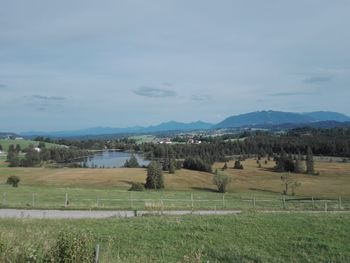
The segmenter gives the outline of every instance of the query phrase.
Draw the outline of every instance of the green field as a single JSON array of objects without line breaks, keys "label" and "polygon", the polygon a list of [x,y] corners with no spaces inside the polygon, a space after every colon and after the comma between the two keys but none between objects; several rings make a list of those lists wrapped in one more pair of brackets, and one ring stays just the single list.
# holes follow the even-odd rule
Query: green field
[{"label": "green field", "polygon": [[[221,194],[216,192],[196,190],[191,191],[187,190],[181,190],[175,191],[171,190],[155,191],[133,192],[128,191],[122,188],[117,188],[67,187],[45,186],[21,186],[16,188],[3,184],[0,187],[0,207],[5,208],[17,208],[62,209],[104,209],[108,210],[115,209],[160,210],[173,210],[177,209],[194,210],[220,210],[295,210],[326,211],[350,210],[350,200],[346,198],[338,199],[319,199],[315,198],[313,203],[310,198],[291,197],[293,196],[286,197],[284,203],[282,194],[257,192],[255,193],[229,193]],[[66,194],[68,195],[69,207],[64,207]]]},{"label": "green field", "polygon": [[[288,196],[284,204],[282,197],[281,174],[271,171],[273,161],[259,169],[254,159],[244,161],[245,170],[226,169],[225,173],[232,178],[228,191],[225,195],[217,193],[212,178],[213,174],[183,169],[179,170],[174,174],[165,173],[165,189],[161,191],[129,192],[131,182],[145,183],[147,169],[139,168],[90,169],[81,169],[63,168],[59,169],[47,168],[12,168],[0,161],[0,203],[1,207],[22,208],[63,208],[66,192],[68,195],[69,209],[212,209],[254,209],[277,210],[283,209],[302,210],[350,210],[350,163],[336,163],[316,162],[316,169],[321,172],[319,176],[313,176],[302,174],[295,175],[301,185],[296,191],[296,196]],[[14,188],[6,184],[7,177],[13,175],[19,176],[21,180],[19,187]],[[224,163],[215,163],[214,168],[221,168]],[[314,197],[314,203],[310,198]],[[234,163],[230,162],[229,167]]]},{"label": "green field", "polygon": [[282,214],[278,215],[249,213],[235,216],[214,216],[202,217],[198,216],[170,217],[143,217],[128,219],[87,220],[33,220],[25,219],[21,220],[5,219],[0,220],[1,254],[3,262],[10,262],[19,254],[35,254],[39,260],[44,250],[51,245],[58,231],[77,229],[83,233],[87,233],[93,242],[100,245],[101,262],[350,262],[350,215],[320,215]]},{"label": "green field", "polygon": [[[3,150],[6,151],[7,151],[10,145],[20,145],[21,149],[23,149],[27,148],[31,144],[36,147],[39,143],[38,141],[28,140],[16,140],[4,139],[0,139],[0,145],[2,145]],[[57,144],[49,143],[45,143],[45,146],[49,148],[51,147],[55,147],[59,146]]]}]

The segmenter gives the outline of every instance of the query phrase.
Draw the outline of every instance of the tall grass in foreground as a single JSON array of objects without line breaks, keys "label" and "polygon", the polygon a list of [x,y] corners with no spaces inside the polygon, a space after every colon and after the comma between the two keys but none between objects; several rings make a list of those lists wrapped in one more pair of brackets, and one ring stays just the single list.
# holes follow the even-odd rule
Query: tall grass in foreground
[{"label": "tall grass in foreground", "polygon": [[[0,234],[1,240],[0,262],[46,262],[47,258],[56,259],[49,262],[90,262],[95,244],[100,244],[101,262],[256,262],[350,262],[350,214],[329,214],[315,215],[297,214],[293,215],[279,214],[253,214],[234,216],[210,216],[158,217],[150,216],[127,219],[83,220],[35,220],[25,219],[21,220],[5,219],[0,219]],[[65,255],[66,261],[58,261],[56,255]],[[83,261],[80,256],[87,257]]]}]

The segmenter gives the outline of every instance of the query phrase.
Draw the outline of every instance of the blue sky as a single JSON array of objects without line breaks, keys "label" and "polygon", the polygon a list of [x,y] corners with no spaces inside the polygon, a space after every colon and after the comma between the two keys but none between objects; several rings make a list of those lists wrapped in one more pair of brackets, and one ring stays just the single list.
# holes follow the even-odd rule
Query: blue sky
[{"label": "blue sky", "polygon": [[300,112],[319,110],[332,110],[350,115],[349,99],[350,95],[350,2],[346,0],[332,1],[321,0],[265,1],[147,0],[110,1],[68,0],[53,1],[39,0],[0,0],[0,131],[57,130],[77,129],[95,126],[123,127],[137,125],[149,125],[171,120],[188,122],[198,120],[217,122],[230,115],[266,109]]}]

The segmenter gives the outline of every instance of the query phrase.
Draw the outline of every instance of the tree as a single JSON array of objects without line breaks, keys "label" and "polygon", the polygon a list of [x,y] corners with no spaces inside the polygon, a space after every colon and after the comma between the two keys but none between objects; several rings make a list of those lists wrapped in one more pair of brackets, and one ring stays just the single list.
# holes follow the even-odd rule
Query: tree
[{"label": "tree", "polygon": [[241,164],[239,160],[235,161],[235,163],[233,169],[244,169],[243,165]]},{"label": "tree", "polygon": [[19,181],[20,183],[20,178],[17,176],[9,176],[6,183],[13,186],[14,187],[18,187]]},{"label": "tree", "polygon": [[15,148],[14,145],[10,145],[8,149],[7,159],[6,161],[8,162],[10,167],[16,167],[20,165],[20,160],[18,154],[18,153]]},{"label": "tree", "polygon": [[161,167],[159,163],[155,161],[152,161],[149,165],[147,171],[147,176],[146,181],[145,188],[150,189],[160,189],[164,188],[164,178],[163,176]]},{"label": "tree", "polygon": [[311,175],[315,174],[314,167],[313,153],[311,149],[311,147],[308,147],[307,151],[306,162],[306,170],[307,174],[313,174]]},{"label": "tree", "polygon": [[124,166],[124,167],[133,168],[138,168],[139,166],[138,160],[137,159],[135,155],[133,153],[130,157],[130,159],[125,161]]},{"label": "tree", "polygon": [[0,151],[3,151],[3,148],[1,144],[0,145]]},{"label": "tree", "polygon": [[225,174],[218,172],[218,170],[216,170],[213,179],[214,184],[217,186],[218,192],[223,193],[227,192],[226,191],[227,185],[228,185],[230,181],[230,177],[229,177]]},{"label": "tree", "polygon": [[295,161],[295,173],[304,173],[305,169],[303,163],[301,159],[301,157],[300,153],[299,153]]},{"label": "tree", "polygon": [[22,161],[21,159],[21,165],[27,167],[31,167],[40,164],[41,160],[40,154],[39,152],[35,150],[33,145],[30,145],[28,149],[26,155],[25,153],[25,157]]},{"label": "tree", "polygon": [[170,159],[169,166],[169,172],[170,174],[174,174],[176,169],[176,160],[174,159]]},{"label": "tree", "polygon": [[21,148],[20,144],[17,144],[15,148],[15,149],[17,153],[21,152]]},{"label": "tree", "polygon": [[295,170],[295,165],[292,157],[291,154],[287,155],[287,153],[283,150],[285,149],[281,149],[281,155],[275,158],[276,165],[274,169],[278,172],[294,172]]},{"label": "tree", "polygon": [[283,175],[282,174],[281,178],[283,189],[282,193],[287,196],[290,189],[292,191],[292,195],[295,195],[295,189],[301,185],[302,184],[298,182],[291,173],[287,173]]}]

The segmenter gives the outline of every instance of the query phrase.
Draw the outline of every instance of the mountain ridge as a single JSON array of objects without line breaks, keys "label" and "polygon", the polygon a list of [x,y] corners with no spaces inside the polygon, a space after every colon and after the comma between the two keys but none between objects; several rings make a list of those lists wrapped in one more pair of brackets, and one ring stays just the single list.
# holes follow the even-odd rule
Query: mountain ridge
[{"label": "mountain ridge", "polygon": [[319,122],[323,122],[332,121],[341,123],[344,122],[350,122],[350,117],[340,113],[328,111],[320,111],[300,113],[277,111],[270,110],[268,111],[258,111],[242,114],[230,116],[216,124],[200,121],[190,122],[188,123],[173,121],[164,122],[157,125],[153,125],[144,127],[140,126],[134,126],[123,128],[104,127],[100,126],[83,129],[67,131],[45,132],[35,131],[18,133],[22,136],[37,136],[60,137],[75,137],[89,135],[100,135],[123,134],[140,134],[170,131],[191,131],[198,130],[221,129],[248,127],[283,125],[288,124],[309,124]]}]

